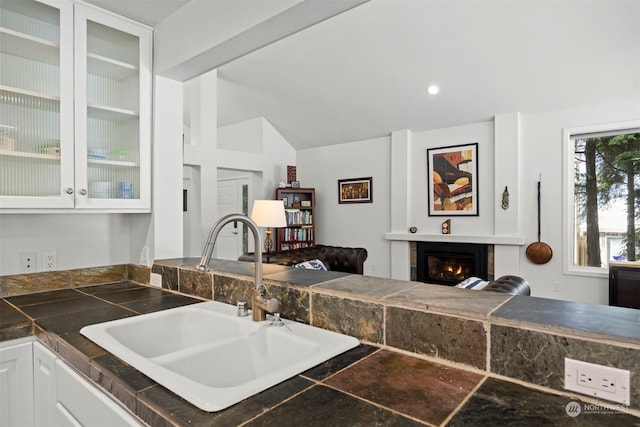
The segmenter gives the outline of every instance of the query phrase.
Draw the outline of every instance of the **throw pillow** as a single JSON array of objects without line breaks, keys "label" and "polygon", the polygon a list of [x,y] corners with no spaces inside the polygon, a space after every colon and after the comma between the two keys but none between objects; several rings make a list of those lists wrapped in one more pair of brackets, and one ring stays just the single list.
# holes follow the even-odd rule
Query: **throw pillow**
[{"label": "throw pillow", "polygon": [[313,259],[315,260],[311,260],[303,262],[293,265],[294,268],[312,269],[317,270],[322,270],[326,271],[327,269],[323,262],[322,261],[318,259]]},{"label": "throw pillow", "polygon": [[477,277],[469,277],[454,287],[460,288],[477,290],[481,290],[489,284],[489,282],[481,279]]}]

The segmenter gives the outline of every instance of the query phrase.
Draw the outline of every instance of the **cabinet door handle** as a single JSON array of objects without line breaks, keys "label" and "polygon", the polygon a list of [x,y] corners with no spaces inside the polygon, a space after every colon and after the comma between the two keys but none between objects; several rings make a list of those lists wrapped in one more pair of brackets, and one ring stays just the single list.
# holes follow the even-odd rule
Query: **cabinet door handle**
[{"label": "cabinet door handle", "polygon": [[81,189],[79,192],[80,194],[84,196],[85,195],[87,194],[87,190],[85,189]]},{"label": "cabinet door handle", "polygon": [[73,194],[74,191],[72,187],[71,189],[70,187],[66,189],[65,192],[70,195]]}]

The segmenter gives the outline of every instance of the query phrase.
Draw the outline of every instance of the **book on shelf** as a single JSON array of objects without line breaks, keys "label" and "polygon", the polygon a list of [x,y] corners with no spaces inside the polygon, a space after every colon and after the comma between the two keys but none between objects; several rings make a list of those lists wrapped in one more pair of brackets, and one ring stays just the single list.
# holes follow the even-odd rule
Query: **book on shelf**
[{"label": "book on shelf", "polygon": [[282,239],[286,241],[299,240],[313,240],[313,229],[309,227],[302,227],[300,228],[286,228],[282,229]]},{"label": "book on shelf", "polygon": [[286,219],[288,224],[312,224],[313,220],[311,211],[299,210],[285,210]]},{"label": "book on shelf", "polygon": [[311,243],[307,242],[293,242],[289,243],[283,243],[281,246],[280,250],[289,250],[302,248],[311,247],[312,245]]}]

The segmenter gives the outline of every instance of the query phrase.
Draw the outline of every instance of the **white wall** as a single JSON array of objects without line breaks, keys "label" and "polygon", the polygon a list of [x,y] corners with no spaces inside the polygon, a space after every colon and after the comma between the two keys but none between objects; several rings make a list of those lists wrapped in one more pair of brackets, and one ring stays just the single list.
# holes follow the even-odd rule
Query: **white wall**
[{"label": "white wall", "polygon": [[[532,284],[535,295],[574,301],[608,304],[608,282],[606,277],[591,277],[563,274],[563,240],[569,236],[570,231],[562,229],[565,204],[562,191],[563,175],[563,129],[568,128],[636,120],[640,118],[640,98],[634,101],[586,107],[577,109],[539,113],[522,114],[522,167],[521,172],[523,193],[521,206],[523,221],[523,231],[528,244],[537,240],[536,199],[536,187],[539,174],[542,174],[542,240],[552,247],[554,255],[551,261],[544,265],[534,265],[526,259],[525,248],[520,251],[521,262],[520,275],[528,279]],[[558,293],[554,291],[554,282],[557,282]]]},{"label": "white wall", "polygon": [[[608,281],[604,276],[576,276],[563,273],[563,239],[569,234],[562,226],[564,204],[562,188],[563,172],[563,128],[637,120],[640,116],[640,102],[635,101],[558,111],[499,115],[500,130],[490,121],[422,132],[395,133],[393,137],[298,151],[298,174],[303,186],[314,186],[317,191],[317,243],[367,247],[370,256],[365,265],[365,274],[391,278],[392,262],[404,262],[403,268],[409,269],[406,256],[395,257],[391,250],[408,251],[407,245],[384,240],[384,233],[391,231],[390,215],[391,203],[401,203],[389,187],[391,165],[390,146],[397,138],[406,148],[407,200],[406,227],[416,226],[419,233],[439,234],[442,217],[429,217],[427,209],[426,148],[479,142],[479,217],[452,217],[452,234],[477,235],[501,234],[504,229],[524,237],[525,245],[501,246],[502,256],[508,258],[508,270],[500,273],[520,275],[528,280],[535,296],[599,304],[608,304]],[[339,205],[337,201],[337,179],[374,176],[373,204]],[[525,256],[526,245],[537,240],[537,180],[542,173],[542,240],[551,245],[555,256],[545,265],[532,264]],[[509,185],[511,208],[505,214],[499,206],[505,183]],[[393,225],[402,232],[402,218]],[[505,158],[510,159],[509,164],[499,164]],[[397,157],[403,150],[391,150]],[[504,144],[517,144],[515,150]],[[504,156],[505,149],[512,151]]]},{"label": "white wall", "polygon": [[182,132],[183,96],[183,83],[156,76],[154,84],[155,101],[154,106],[154,132],[152,180],[153,190],[152,206],[153,218],[153,230],[159,231],[148,237],[152,241],[150,259],[178,258],[183,255],[182,199],[183,181],[183,168],[181,162],[183,146]]},{"label": "white wall", "polygon": [[19,265],[21,252],[38,251],[38,272],[42,269],[42,251],[57,251],[58,270],[128,263],[134,258],[138,261],[138,254],[131,254],[130,219],[132,215],[149,218],[149,214],[93,214],[72,213],[68,214],[4,214],[0,216],[0,275],[8,275],[24,273]]},{"label": "white wall", "polygon": [[251,172],[252,180],[252,193],[250,197],[257,199],[270,199],[274,197],[274,192],[280,180],[286,181],[286,165],[296,165],[296,152],[268,121],[263,118],[256,118],[232,125],[221,127],[218,131],[218,153],[220,157],[220,165],[225,169],[234,169],[237,177],[246,172]]},{"label": "white wall", "polygon": [[[254,199],[273,198],[278,181],[286,179],[286,165],[296,164],[296,152],[285,139],[263,117],[216,129],[213,136],[211,126],[217,122],[212,116],[216,110],[216,97],[214,91],[214,83],[215,71],[187,83],[188,95],[184,98],[189,100],[190,122],[186,124],[190,130],[189,144],[185,144],[185,153],[184,164],[191,169],[187,175],[191,179],[194,191],[190,198],[196,198],[200,203],[199,217],[192,208],[183,216],[188,228],[187,233],[188,245],[186,249],[188,256],[199,255],[210,228],[218,218],[217,209],[217,179],[224,177],[250,177],[249,207]],[[183,222],[175,225],[183,230]],[[192,204],[194,209],[198,209],[198,202]]]},{"label": "white wall", "polygon": [[[186,127],[190,130],[188,139],[183,146],[183,157],[168,159],[174,165],[191,167],[193,173],[186,174],[192,179],[192,195],[200,202],[193,204],[192,209],[185,215],[190,215],[189,221],[191,232],[189,239],[192,246],[201,246],[199,242],[204,242],[211,226],[218,217],[217,212],[217,169],[220,161],[218,153],[217,138],[217,71],[214,70],[189,81],[184,84],[184,105],[180,104],[181,109],[180,120],[188,120],[180,128]],[[183,229],[183,220],[174,225]],[[196,215],[193,209],[199,209]]]},{"label": "white wall", "polygon": [[221,149],[231,150],[240,152],[260,154],[263,152],[262,136],[263,130],[266,120],[262,118],[256,118],[231,125],[218,128],[218,147]]},{"label": "white wall", "polygon": [[478,178],[476,183],[479,189],[478,196],[479,200],[478,205],[479,216],[465,216],[451,217],[451,229],[453,233],[465,235],[494,234],[494,213],[493,192],[494,182],[493,178],[494,164],[493,122],[483,122],[463,126],[429,131],[412,133],[412,142],[410,151],[408,168],[411,172],[411,180],[413,185],[409,194],[410,205],[408,226],[416,226],[419,233],[440,234],[441,224],[448,217],[428,217],[427,148],[433,148],[474,143],[478,142]]},{"label": "white wall", "polygon": [[[390,138],[386,137],[318,148],[297,151],[297,175],[302,187],[311,187],[316,189],[315,221],[316,225],[316,243],[321,244],[367,248],[368,258],[365,264],[365,274],[380,277],[390,277],[390,243],[384,239],[384,233],[388,231],[390,222]],[[338,179],[372,177],[372,203],[338,204]]]}]

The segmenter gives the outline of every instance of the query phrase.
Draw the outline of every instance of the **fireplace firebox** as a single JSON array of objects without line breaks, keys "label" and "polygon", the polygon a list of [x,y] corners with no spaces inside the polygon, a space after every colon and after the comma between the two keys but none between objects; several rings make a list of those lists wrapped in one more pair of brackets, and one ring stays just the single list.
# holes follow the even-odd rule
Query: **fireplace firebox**
[{"label": "fireplace firebox", "polygon": [[488,244],[476,244],[441,242],[417,242],[416,253],[416,280],[427,283],[453,286],[469,277],[477,277],[487,280],[489,275],[488,268]]}]

